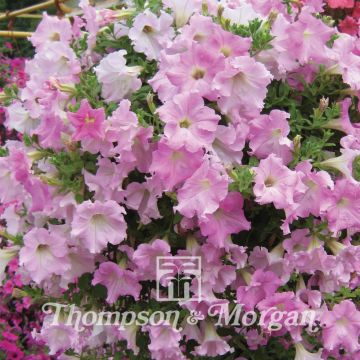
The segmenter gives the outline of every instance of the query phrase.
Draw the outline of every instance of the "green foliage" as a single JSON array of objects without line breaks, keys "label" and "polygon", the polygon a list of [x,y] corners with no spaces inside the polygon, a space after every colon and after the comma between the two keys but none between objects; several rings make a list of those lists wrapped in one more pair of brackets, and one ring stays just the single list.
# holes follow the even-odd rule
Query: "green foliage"
[{"label": "green foliage", "polygon": [[152,12],[157,13],[163,8],[162,1],[160,0],[133,0],[134,5],[137,11],[137,12],[141,12],[145,10],[146,9],[150,9]]},{"label": "green foliage", "polygon": [[60,152],[51,154],[48,158],[49,162],[56,167],[57,171],[56,178],[52,184],[51,179],[46,179],[49,183],[58,187],[58,191],[64,193],[73,192],[77,201],[80,202],[88,198],[89,194],[86,190],[83,175],[83,171],[84,169],[95,175],[97,169],[96,165],[97,155],[86,152],[82,154],[76,151],[66,152],[62,151]]},{"label": "green foliage", "polygon": [[220,17],[220,23],[224,29],[242,37],[250,37],[252,40],[250,51],[251,56],[254,56],[260,52],[264,50],[270,49],[273,47],[270,43],[274,38],[270,32],[271,28],[269,22],[258,19],[251,20],[247,25],[243,25],[231,24],[229,20]]},{"label": "green foliage", "polygon": [[324,294],[324,299],[331,309],[334,305],[339,303],[346,299],[349,299],[356,303],[360,302],[360,287],[353,289],[343,287],[338,291],[334,293]]},{"label": "green foliage", "polygon": [[231,171],[230,176],[231,176],[233,181],[230,185],[230,190],[234,190],[239,192],[246,198],[250,198],[253,194],[252,185],[254,177],[254,173],[251,169],[251,166],[246,165],[237,167]]},{"label": "green foliage", "polygon": [[334,130],[327,129],[329,123],[340,117],[340,108],[338,103],[347,93],[348,87],[338,75],[329,74],[324,67],[320,67],[319,71],[311,82],[307,82],[302,78],[296,79],[300,82],[298,87],[290,86],[287,82],[277,81],[273,81],[268,88],[268,93],[265,102],[265,112],[268,113],[273,109],[279,109],[289,112],[290,116],[290,138],[297,139],[299,147],[294,154],[294,159],[290,166],[294,167],[300,160],[311,159],[315,161],[322,161],[327,151],[334,151],[342,134]]}]

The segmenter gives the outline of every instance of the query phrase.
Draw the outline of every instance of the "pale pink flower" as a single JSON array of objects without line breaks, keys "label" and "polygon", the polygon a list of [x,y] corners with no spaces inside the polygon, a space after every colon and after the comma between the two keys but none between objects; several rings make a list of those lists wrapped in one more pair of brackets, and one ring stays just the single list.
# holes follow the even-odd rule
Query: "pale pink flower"
[{"label": "pale pink flower", "polygon": [[105,202],[95,201],[93,204],[91,201],[87,201],[77,206],[72,225],[71,235],[74,237],[79,238],[83,246],[89,249],[90,252],[95,254],[100,252],[109,243],[116,245],[121,243],[126,237],[126,224],[123,215],[125,212],[124,208],[114,201],[110,200]]},{"label": "pale pink flower", "polygon": [[157,150],[153,152],[152,163],[149,170],[159,178],[163,184],[165,188],[164,190],[170,191],[177,185],[181,183],[188,178],[198,169],[202,162],[203,152],[200,148],[197,152],[190,152],[183,146],[179,148],[175,149],[172,147],[173,143],[169,141],[159,141]]},{"label": "pale pink flower", "polygon": [[193,43],[190,49],[180,54],[179,59],[176,63],[170,65],[165,71],[165,73],[171,84],[177,87],[179,93],[189,92],[196,93],[210,100],[215,100],[217,91],[214,91],[211,86],[215,76],[218,72],[223,70],[225,59],[221,53],[215,53],[209,49],[209,47],[204,44]]},{"label": "pale pink flower", "polygon": [[264,101],[267,91],[267,86],[273,77],[263,64],[257,62],[249,56],[239,56],[229,60],[224,70],[218,72],[212,85],[213,89],[219,92],[220,96],[217,102],[221,110],[225,114],[242,111],[246,114],[256,113],[263,108]]},{"label": "pale pink flower", "polygon": [[6,120],[5,124],[7,128],[11,130],[15,130],[21,133],[32,134],[32,132],[36,127],[39,123],[39,119],[33,119],[20,101],[15,101],[6,108]]},{"label": "pale pink flower", "polygon": [[163,0],[162,2],[166,8],[170,8],[172,10],[172,14],[175,20],[176,28],[180,28],[186,24],[194,12],[199,12],[201,9],[201,4],[202,4],[200,0]]},{"label": "pale pink flower", "polygon": [[49,348],[49,355],[54,355],[61,351],[64,351],[70,349],[77,349],[79,340],[79,333],[75,330],[73,326],[69,325],[59,321],[55,317],[55,315],[47,315],[44,320],[40,333],[37,333],[35,329],[33,331],[33,337],[39,341],[43,341]]},{"label": "pale pink flower", "polygon": [[148,325],[143,328],[144,330],[149,332],[150,342],[148,349],[150,350],[152,359],[157,360],[165,360],[169,359],[180,360],[186,360],[186,358],[181,352],[179,343],[182,337],[180,331],[178,330],[168,322],[164,322],[160,324],[155,326]]},{"label": "pale pink flower", "polygon": [[72,38],[72,33],[71,24],[68,18],[63,18],[61,19],[55,16],[50,16],[44,11],[43,16],[41,21],[34,32],[29,39],[33,45],[38,50],[42,47],[49,42],[61,42],[67,44],[69,44]]},{"label": "pale pink flower", "polygon": [[326,60],[327,42],[335,32],[334,28],[328,26],[320,19],[318,19],[310,13],[309,9],[306,9],[301,12],[297,21],[295,21],[289,29],[289,37],[288,50],[292,52],[293,56],[299,60],[300,64],[304,64],[311,61],[321,63]]},{"label": "pale pink flower", "polygon": [[148,9],[135,17],[133,25],[129,32],[129,37],[132,41],[135,51],[145,54],[148,60],[154,60],[159,58],[160,51],[168,46],[174,35],[174,29],[171,27],[173,20],[172,16],[162,11],[160,16],[158,17]]},{"label": "pale pink flower", "polygon": [[100,139],[104,137],[104,127],[105,113],[103,108],[95,109],[92,108],[87,100],[83,99],[81,102],[80,107],[75,113],[69,112],[68,111],[67,115],[71,123],[74,127],[75,131],[73,135],[73,139],[77,141],[79,140],[94,139]]},{"label": "pale pink flower", "polygon": [[165,127],[164,132],[167,137],[175,148],[185,145],[189,151],[194,152],[203,146],[208,146],[214,141],[217,125],[221,117],[216,114],[214,110],[208,107],[204,106],[204,102],[200,95],[188,93],[184,93],[175,96],[172,101],[168,101],[162,106],[158,110],[161,120],[165,122]]},{"label": "pale pink flower", "polygon": [[124,98],[128,97],[134,92],[138,90],[141,86],[141,81],[138,77],[141,71],[141,67],[137,66],[126,66],[126,60],[125,55],[128,53],[124,50],[120,50],[109,54],[100,61],[99,65],[94,68],[98,79],[102,86],[102,97],[108,102],[118,102]]},{"label": "pale pink flower", "polygon": [[265,160],[261,160],[258,167],[254,168],[255,176],[254,194],[255,194],[257,203],[264,204],[273,203],[276,208],[280,209],[288,207],[294,204],[294,197],[297,192],[303,193],[307,188],[301,182],[299,174],[283,165],[282,160],[275,155],[271,154]]},{"label": "pale pink flower", "polygon": [[242,163],[243,152],[241,151],[244,149],[246,140],[249,132],[249,127],[244,123],[234,125],[230,123],[228,126],[218,125],[216,132],[216,136],[214,141],[212,144],[212,150],[216,155],[226,166],[237,165],[241,165]]},{"label": "pale pink flower", "polygon": [[216,329],[213,323],[209,321],[205,321],[201,323],[201,330],[202,338],[200,344],[195,348],[195,352],[197,355],[204,356],[214,357],[223,355],[229,352],[232,352],[233,350],[224,339],[223,339],[217,334]]},{"label": "pale pink flower", "polygon": [[302,343],[295,343],[295,347],[296,351],[295,358],[294,360],[321,360],[323,359],[322,354],[322,349],[321,349],[315,353],[312,353],[307,350],[306,349]]},{"label": "pale pink flower", "polygon": [[33,281],[39,284],[53,275],[63,275],[70,267],[68,256],[68,248],[66,244],[66,238],[63,237],[54,232],[41,228],[34,228],[27,233],[24,237],[24,246],[20,251],[20,263],[30,275]]},{"label": "pale pink flower", "polygon": [[237,301],[238,303],[243,304],[246,311],[253,310],[258,303],[262,300],[273,295],[282,283],[280,279],[271,271],[266,271],[259,269],[254,272],[251,276],[250,284],[238,287],[236,295]]},{"label": "pale pink flower", "polygon": [[359,343],[358,339],[360,334],[360,314],[354,303],[349,300],[344,300],[340,303],[335,305],[332,310],[326,309],[321,316],[322,334],[322,338],[325,349],[329,350],[333,350],[339,346],[344,349],[352,353],[353,352],[359,349]]},{"label": "pale pink flower", "polygon": [[345,179],[336,181],[334,190],[330,199],[331,205],[327,209],[325,217],[328,221],[330,230],[336,234],[339,231],[343,229],[352,229],[358,231],[360,230],[360,220],[358,215],[360,210],[360,184],[354,184]]},{"label": "pale pink flower", "polygon": [[281,110],[272,110],[269,115],[260,115],[251,121],[249,135],[250,141],[249,145],[254,155],[261,159],[266,158],[269,154],[274,154],[281,158],[282,158],[284,164],[288,164],[292,159],[293,142],[287,137],[290,132],[290,127],[287,120],[291,115]]},{"label": "pale pink flower", "polygon": [[111,262],[105,262],[99,265],[101,266],[94,272],[94,278],[92,282],[93,285],[100,284],[104,285],[107,289],[107,297],[106,301],[110,304],[114,304],[120,296],[132,295],[137,301],[141,290],[141,286],[138,282],[137,276],[135,272],[121,268],[120,266],[115,263]]},{"label": "pale pink flower", "polygon": [[216,169],[211,167],[209,161],[205,161],[192,176],[186,180],[184,185],[178,192],[178,200],[179,204],[174,208],[183,215],[190,218],[196,215],[200,218],[204,217],[204,215],[214,213],[219,207],[220,202],[226,197],[228,190],[228,181],[227,177],[223,175]]},{"label": "pale pink flower", "polygon": [[356,90],[360,90],[360,84],[359,86],[360,76],[359,77],[360,69],[360,58],[357,52],[356,41],[355,37],[351,36],[347,34],[341,33],[338,39],[334,42],[334,46],[326,51],[329,58],[333,60],[334,65],[328,69],[329,73],[337,74],[341,74],[344,81],[346,83]]},{"label": "pale pink flower", "polygon": [[154,219],[159,219],[161,216],[158,209],[157,204],[157,199],[161,196],[162,192],[161,193],[160,183],[156,181],[156,178],[149,178],[146,182],[142,183],[134,182],[129,184],[123,194],[124,198],[124,202],[127,208],[132,209],[137,211],[143,224],[148,224]]},{"label": "pale pink flower", "polygon": [[165,241],[160,239],[157,239],[150,244],[140,244],[137,249],[133,252],[132,260],[137,267],[137,272],[141,274],[143,280],[156,280],[156,261],[157,257],[162,256],[170,256],[170,248],[169,244]]},{"label": "pale pink flower", "polygon": [[250,230],[250,224],[245,218],[243,210],[243,199],[240,193],[236,192],[230,192],[225,199],[221,201],[218,209],[212,214],[207,214],[199,223],[202,235],[209,237],[207,241],[217,247],[221,248],[225,246],[226,239],[232,234],[238,233],[243,230]]}]

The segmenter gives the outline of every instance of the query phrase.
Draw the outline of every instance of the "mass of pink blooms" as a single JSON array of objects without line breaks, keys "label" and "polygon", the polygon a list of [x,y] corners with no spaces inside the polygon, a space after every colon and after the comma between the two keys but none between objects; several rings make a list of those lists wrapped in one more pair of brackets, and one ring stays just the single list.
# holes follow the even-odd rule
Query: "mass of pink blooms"
[{"label": "mass of pink blooms", "polygon": [[[18,88],[0,93],[6,115],[5,126],[20,137],[7,140],[0,153],[0,282],[0,298],[0,348],[6,359],[210,359],[252,360],[257,359],[336,360],[360,360],[360,175],[360,127],[359,122],[360,76],[359,3],[353,0],[303,0],[299,1],[263,0],[177,0],[127,1],[121,10],[98,10],[81,0],[82,15],[71,19],[45,15],[30,40],[36,51],[21,70],[22,59],[7,60],[16,74],[9,78]],[[157,257],[201,257],[201,296],[198,301],[160,302],[157,297]],[[65,309],[54,324],[54,313],[40,311],[42,303],[75,304],[78,312],[180,310],[182,325],[174,328],[171,323],[117,326],[93,324],[78,332]],[[208,312],[215,304],[232,306],[237,302],[247,311],[270,314],[276,310],[291,312],[314,311],[316,332],[306,324],[281,323],[281,328],[269,328],[269,319],[254,325],[221,325]],[[199,279],[191,279],[191,296],[199,297]],[[195,326],[184,320],[188,314],[202,315]],[[331,17],[336,11],[345,11],[343,19]],[[162,291],[166,293],[166,283],[160,283]]]}]

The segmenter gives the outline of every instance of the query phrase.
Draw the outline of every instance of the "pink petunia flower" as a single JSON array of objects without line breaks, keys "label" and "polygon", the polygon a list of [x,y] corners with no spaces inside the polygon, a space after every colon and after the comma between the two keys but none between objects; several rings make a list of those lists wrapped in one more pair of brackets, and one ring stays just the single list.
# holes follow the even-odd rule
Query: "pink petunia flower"
[{"label": "pink petunia flower", "polygon": [[42,47],[49,42],[61,42],[65,44],[69,44],[72,38],[72,33],[71,24],[68,18],[63,18],[61,19],[55,16],[50,16],[44,11],[43,17],[36,30],[29,39],[33,45],[38,51]]},{"label": "pink petunia flower", "polygon": [[221,117],[216,114],[214,110],[205,106],[202,97],[196,94],[185,93],[174,96],[173,100],[167,102],[157,110],[161,119],[165,124],[164,132],[168,139],[171,139],[172,146],[176,148],[185,145],[189,151],[194,152],[203,146],[208,146],[214,141],[217,125]]},{"label": "pink petunia flower", "polygon": [[248,311],[253,310],[258,303],[262,300],[273,295],[281,284],[281,280],[271,271],[266,271],[259,269],[252,274],[250,283],[247,285],[238,287],[236,295],[237,302],[244,305],[244,309]]},{"label": "pink petunia flower", "polygon": [[138,77],[142,69],[140,66],[126,66],[126,60],[125,55],[128,53],[124,50],[120,50],[109,54],[100,61],[99,65],[94,68],[98,79],[102,86],[102,97],[108,102],[118,102],[123,99],[129,97],[134,92],[138,90],[141,86],[141,81]]},{"label": "pink petunia flower", "polygon": [[152,163],[149,170],[155,174],[162,182],[164,186],[164,190],[170,191],[177,185],[181,183],[192,175],[201,164],[202,162],[203,152],[200,148],[197,152],[190,152],[183,146],[176,149],[173,148],[173,143],[169,141],[159,141],[157,150],[153,152]]},{"label": "pink petunia flower", "polygon": [[311,61],[323,62],[326,58],[327,42],[336,31],[322,22],[322,20],[316,18],[310,13],[309,9],[305,9],[300,14],[298,21],[294,22],[289,29],[289,36],[288,51],[292,51],[293,56],[299,60],[300,64],[305,64]]},{"label": "pink petunia flower", "polygon": [[220,96],[217,102],[223,114],[229,114],[233,112],[239,112],[246,114],[251,114],[256,113],[263,108],[264,101],[267,91],[267,86],[273,77],[263,64],[257,62],[249,56],[239,56],[235,58],[229,59],[224,70],[217,73],[212,86],[214,90],[218,91]]},{"label": "pink petunia flower", "polygon": [[274,154],[281,158],[284,164],[288,164],[292,159],[292,154],[293,144],[291,140],[287,138],[287,137],[290,132],[290,127],[287,120],[291,115],[287,113],[279,110],[272,110],[269,115],[260,115],[250,122],[250,141],[249,145],[254,155],[261,159],[266,158],[269,154]]},{"label": "pink petunia flower", "polygon": [[179,93],[189,92],[196,93],[210,100],[215,100],[217,92],[212,89],[211,85],[214,78],[217,73],[223,70],[225,58],[221,53],[215,53],[209,49],[206,45],[193,43],[190,49],[180,54],[179,59],[176,63],[170,65],[165,71],[166,76],[170,81],[171,84],[177,87]]},{"label": "pink petunia flower", "polygon": [[178,211],[183,215],[190,218],[196,215],[200,218],[204,218],[204,215],[214,213],[219,208],[220,202],[227,196],[228,181],[227,177],[221,174],[218,170],[211,167],[209,161],[205,161],[192,176],[186,180],[182,188],[178,192],[178,201],[179,203],[174,209]]},{"label": "pink petunia flower", "polygon": [[174,35],[174,30],[171,26],[173,21],[172,16],[162,11],[159,18],[154,13],[147,9],[135,17],[133,26],[129,31],[129,37],[132,41],[135,51],[140,52],[145,54],[148,60],[153,60],[158,59],[161,50],[167,47]]},{"label": "pink petunia flower", "polygon": [[230,123],[228,126],[218,125],[216,132],[216,136],[214,141],[212,145],[212,149],[215,153],[218,158],[227,166],[236,165],[241,165],[242,163],[243,151],[245,144],[249,131],[249,127],[244,123],[234,125]]},{"label": "pink petunia flower", "polygon": [[77,112],[74,113],[68,112],[67,115],[71,123],[74,127],[75,131],[73,135],[73,139],[77,141],[79,140],[96,139],[100,139],[104,137],[104,127],[105,113],[103,108],[97,109],[92,108],[87,100],[83,99]]},{"label": "pink petunia flower", "polygon": [[208,242],[217,247],[221,248],[225,246],[226,239],[233,233],[237,233],[243,230],[250,230],[250,224],[245,218],[243,210],[243,199],[240,193],[236,192],[230,192],[225,199],[221,201],[218,209],[212,214],[207,214],[199,223],[202,235],[208,236]]},{"label": "pink petunia flower", "polygon": [[344,300],[340,303],[335,305],[332,310],[326,309],[321,316],[322,334],[322,338],[324,346],[327,350],[332,350],[339,346],[352,353],[360,348],[358,339],[360,334],[360,313],[356,308],[354,303],[349,300]]},{"label": "pink petunia flower", "polygon": [[157,239],[150,244],[140,244],[133,254],[132,260],[137,267],[137,271],[142,277],[140,278],[144,279],[155,280],[156,278],[156,258],[159,256],[170,256],[170,248],[169,244],[165,241],[160,239]]},{"label": "pink petunia flower", "polygon": [[105,262],[100,265],[99,269],[95,271],[94,276],[92,283],[93,285],[100,284],[104,285],[107,289],[107,297],[106,301],[110,304],[115,303],[120,296],[131,295],[137,300],[141,291],[141,287],[137,280],[137,275],[132,271],[124,269],[115,263],[111,262]]},{"label": "pink petunia flower", "polygon": [[352,183],[345,179],[336,181],[334,189],[332,193],[332,197],[330,198],[331,204],[327,209],[325,217],[328,221],[330,230],[336,234],[339,231],[343,229],[352,229],[358,231],[360,230],[360,220],[358,215],[360,210],[360,185]]},{"label": "pink petunia flower", "polygon": [[110,200],[104,202],[96,201],[93,203],[89,200],[77,206],[75,214],[71,226],[72,227],[71,234],[74,238],[79,238],[82,244],[93,254],[99,253],[109,243],[116,245],[121,243],[126,237],[126,224],[123,215],[125,212],[124,208],[114,201]]},{"label": "pink petunia flower", "polygon": [[59,275],[63,275],[70,267],[68,256],[68,248],[66,244],[66,239],[54,232],[41,228],[34,228],[27,233],[24,237],[24,246],[20,251],[20,264],[23,265],[30,275],[33,281],[39,284],[44,280],[49,278],[52,274]]},{"label": "pink petunia flower", "polygon": [[254,194],[255,194],[257,203],[264,204],[273,203],[276,208],[279,209],[288,207],[294,204],[294,198],[297,192],[304,193],[306,187],[302,183],[299,174],[283,165],[282,160],[271,153],[266,159],[262,160],[257,168],[254,168],[255,176]]},{"label": "pink petunia flower", "polygon": [[223,339],[217,334],[216,329],[213,323],[209,321],[201,322],[201,330],[202,338],[200,344],[195,349],[195,353],[200,356],[206,356],[213,357],[220,356],[232,351],[232,349],[224,339]]}]

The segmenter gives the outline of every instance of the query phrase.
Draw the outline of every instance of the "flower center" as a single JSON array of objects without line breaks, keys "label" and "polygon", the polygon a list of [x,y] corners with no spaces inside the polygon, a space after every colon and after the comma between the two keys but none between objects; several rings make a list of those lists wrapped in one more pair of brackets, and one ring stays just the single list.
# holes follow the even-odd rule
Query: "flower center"
[{"label": "flower center", "polygon": [[85,123],[94,123],[95,121],[95,119],[94,118],[89,116],[90,115],[86,115],[85,119]]},{"label": "flower center", "polygon": [[200,183],[202,187],[202,188],[207,189],[209,189],[211,185],[210,180],[206,179],[204,179],[200,181]]},{"label": "flower center", "polygon": [[46,253],[48,250],[48,245],[41,244],[39,245],[38,246],[36,250],[39,255]]},{"label": "flower center", "polygon": [[189,119],[185,117],[185,118],[181,120],[179,124],[180,128],[189,128],[191,124],[191,123]]},{"label": "flower center", "polygon": [[225,57],[229,57],[231,55],[232,51],[230,47],[228,46],[223,46],[220,50],[220,51]]},{"label": "flower center", "polygon": [[153,33],[154,32],[154,28],[148,25],[145,25],[143,28],[143,32],[147,34]]},{"label": "flower center", "polygon": [[176,151],[175,150],[171,156],[171,159],[175,161],[178,160],[182,159],[183,158],[183,154],[180,152]]},{"label": "flower center", "polygon": [[101,224],[106,222],[105,218],[103,214],[96,214],[92,216],[91,221],[94,225],[101,225]]},{"label": "flower center", "polygon": [[349,199],[345,198],[341,198],[338,202],[338,205],[342,207],[344,207],[348,205],[349,203]]},{"label": "flower center", "polygon": [[53,41],[60,41],[60,34],[56,32],[55,32],[50,36],[50,40]]},{"label": "flower center", "polygon": [[194,35],[193,40],[197,42],[201,42],[205,39],[205,35],[201,33],[198,33]]},{"label": "flower center", "polygon": [[275,183],[275,179],[273,177],[269,176],[265,181],[265,186],[268,187],[272,187]]},{"label": "flower center", "polygon": [[195,80],[198,80],[204,78],[205,74],[205,70],[201,68],[194,68],[191,75]]}]

